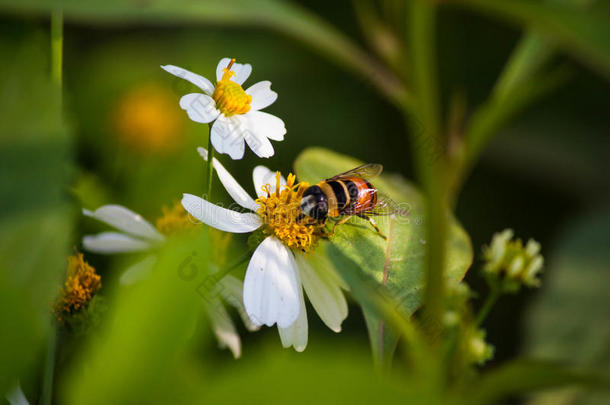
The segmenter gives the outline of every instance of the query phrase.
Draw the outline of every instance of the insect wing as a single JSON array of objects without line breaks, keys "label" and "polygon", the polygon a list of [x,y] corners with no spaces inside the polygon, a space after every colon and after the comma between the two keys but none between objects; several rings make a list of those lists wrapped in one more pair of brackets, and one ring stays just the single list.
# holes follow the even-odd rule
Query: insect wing
[{"label": "insect wing", "polygon": [[364,179],[370,179],[380,175],[383,169],[383,165],[379,164],[370,163],[362,165],[350,170],[327,179],[327,181],[332,180],[338,180],[343,178],[356,177]]},{"label": "insect wing", "polygon": [[377,203],[372,207],[368,208],[364,208],[359,214],[367,216],[386,216],[390,215],[409,216],[411,206],[407,203],[403,204],[398,204],[387,195],[376,190],[377,192]]}]

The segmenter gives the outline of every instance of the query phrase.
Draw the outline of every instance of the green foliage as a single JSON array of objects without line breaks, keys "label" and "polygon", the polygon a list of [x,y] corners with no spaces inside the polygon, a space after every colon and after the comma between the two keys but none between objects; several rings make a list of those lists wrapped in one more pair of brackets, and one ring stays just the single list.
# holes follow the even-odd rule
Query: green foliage
[{"label": "green foliage", "polygon": [[[403,209],[408,210],[408,216],[380,216],[374,218],[388,240],[381,238],[365,220],[355,217],[346,224],[338,227],[329,247],[323,247],[337,273],[343,275],[349,272],[362,272],[394,300],[396,308],[402,313],[410,315],[421,305],[424,277],[425,249],[426,245],[425,226],[426,219],[423,210],[423,199],[417,189],[399,175],[387,173],[371,181],[381,192],[386,194]],[[295,170],[300,180],[313,183],[364,164],[361,161],[320,148],[304,150],[295,163]],[[447,257],[445,273],[448,280],[455,283],[461,280],[472,262],[473,252],[469,237],[454,218],[450,228],[450,236],[447,241]],[[365,305],[364,309],[373,350],[378,360],[391,358],[396,341],[395,331],[390,330],[377,313]],[[346,263],[351,263],[351,268],[345,268]]]},{"label": "green foliage", "polygon": [[[565,227],[562,236],[558,241],[555,255],[549,258],[549,266],[551,270],[544,281],[545,287],[536,299],[526,317],[527,326],[525,340],[525,353],[539,358],[554,359],[580,366],[593,367],[604,370],[607,374],[610,369],[610,326],[607,321],[610,310],[607,288],[610,282],[610,273],[607,266],[610,261],[610,251],[606,248],[610,237],[610,215],[607,211],[591,215],[578,217],[569,226]],[[577,390],[570,390],[537,397],[531,402],[538,405],[561,402],[566,404],[587,403],[608,403],[608,392],[594,395]]]},{"label": "green foliage", "polygon": [[99,333],[91,337],[80,361],[76,361],[65,379],[63,396],[68,403],[132,403],[153,401],[158,392],[165,392],[174,381],[171,377],[174,364],[197,339],[207,335],[207,327],[197,328],[197,322],[209,293],[204,282],[208,274],[208,247],[207,231],[196,237],[169,241],[160,252],[151,277],[131,287],[119,288],[109,301],[109,311]]},{"label": "green foliage", "polygon": [[591,7],[581,7],[576,4],[569,5],[554,1],[500,0],[493,1],[479,0],[459,0],[454,3],[461,3],[479,11],[492,14],[524,25],[558,46],[576,58],[594,68],[607,77],[610,75],[610,28],[608,22],[610,18],[610,11],[601,2]]},{"label": "green foliage", "polygon": [[28,371],[39,354],[50,330],[52,303],[60,288],[62,275],[66,269],[71,233],[71,216],[65,195],[69,180],[72,157],[68,130],[61,124],[57,90],[49,81],[42,44],[46,44],[45,37],[35,35],[20,43],[6,42],[4,36],[0,43],[0,52],[14,56],[5,60],[0,67],[0,86],[4,94],[0,101],[0,194],[0,320],[2,331],[0,338],[0,392],[4,392],[20,377],[27,377]]}]

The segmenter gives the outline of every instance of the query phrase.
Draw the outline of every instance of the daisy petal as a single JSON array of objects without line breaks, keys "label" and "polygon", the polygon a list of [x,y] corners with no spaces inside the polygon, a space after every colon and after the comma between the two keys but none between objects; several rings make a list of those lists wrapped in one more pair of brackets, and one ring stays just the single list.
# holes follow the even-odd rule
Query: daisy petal
[{"label": "daisy petal", "polygon": [[346,300],[339,286],[329,274],[329,271],[320,271],[323,270],[330,270],[312,266],[307,259],[298,255],[296,259],[298,263],[301,273],[300,273],[303,286],[312,305],[322,320],[329,328],[335,332],[340,332],[342,323],[348,315],[348,308]]},{"label": "daisy petal", "polygon": [[[252,198],[216,158],[213,158],[213,166],[221,182],[233,200],[243,207],[254,211],[258,210],[258,206]],[[206,162],[208,158],[208,151],[202,147],[196,149]]]},{"label": "daisy petal", "polygon": [[[235,72],[235,75],[231,76],[231,80],[238,84],[242,85],[245,81],[250,75],[253,67],[249,64],[244,64],[234,63],[231,68],[231,71]],[[221,80],[224,73],[223,69],[229,65],[231,58],[224,58],[218,63],[216,73],[217,81]]]},{"label": "daisy petal", "polygon": [[183,194],[182,205],[187,212],[200,221],[210,226],[223,231],[235,233],[244,233],[251,232],[257,229],[261,226],[261,221],[260,217],[252,213],[242,213],[220,207],[201,198],[190,194]]},{"label": "daisy petal", "polygon": [[114,232],[105,232],[95,235],[88,235],[83,238],[83,245],[86,250],[96,253],[107,254],[133,252],[147,250],[151,248],[151,244],[147,241],[137,239],[125,234]]},{"label": "daisy petal", "polygon": [[256,111],[265,108],[275,102],[279,94],[271,90],[271,81],[262,81],[255,84],[250,87],[245,91],[248,95],[252,96],[252,101],[250,105],[251,111]]},{"label": "daisy petal", "polygon": [[181,98],[179,103],[181,108],[186,111],[191,120],[200,123],[208,123],[217,118],[220,112],[215,106],[215,101],[210,96],[199,93],[193,93],[185,95]]},{"label": "daisy petal", "polygon": [[234,160],[243,158],[245,148],[244,141],[244,132],[246,129],[242,123],[239,116],[226,117],[222,113],[214,123],[211,130],[211,139],[213,147],[219,152],[228,154]]},{"label": "daisy petal", "polygon": [[5,395],[6,400],[12,405],[30,405],[22,390],[19,382],[17,382],[15,386],[9,391]]},{"label": "daisy petal", "polygon": [[292,252],[274,237],[267,237],[256,249],[250,261],[246,271],[243,290],[243,300],[248,315],[255,324],[271,326],[276,323],[279,327],[286,328],[294,323],[300,314],[300,301],[299,292],[301,288],[298,279],[298,269],[295,261]]},{"label": "daisy petal", "polygon": [[253,324],[246,312],[243,302],[243,283],[235,277],[230,275],[227,275],[217,282],[219,287],[218,289],[219,293],[225,302],[237,309],[238,312],[244,324],[249,331],[255,331],[259,329],[260,325]]},{"label": "daisy petal", "polygon": [[274,149],[271,143],[266,136],[263,135],[259,132],[254,131],[249,128],[244,134],[244,138],[246,142],[252,151],[258,156],[262,158],[267,158],[273,156],[274,152]]},{"label": "daisy petal", "polygon": [[[270,184],[272,190],[275,190],[276,184],[276,173],[264,166],[257,166],[253,171],[253,181],[258,197],[265,195],[265,193],[262,188],[265,185]],[[286,180],[282,175],[280,178],[280,190],[282,190],[284,185],[286,185]]]},{"label": "daisy petal", "polygon": [[155,255],[150,255],[126,269],[120,277],[119,281],[121,285],[131,285],[148,278],[152,272],[152,270],[155,264],[157,259]]},{"label": "daisy petal", "polygon": [[241,343],[240,338],[230,317],[226,309],[218,297],[207,297],[205,308],[210,320],[212,328],[219,342],[220,347],[228,347],[235,358],[239,358],[241,354]]},{"label": "daisy petal", "polygon": [[125,207],[118,205],[105,205],[92,212],[83,208],[83,214],[94,218],[118,229],[133,235],[156,240],[164,240],[163,236],[147,221],[139,215]]},{"label": "daisy petal", "polygon": [[246,121],[245,123],[249,129],[251,131],[262,137],[264,137],[278,141],[282,141],[286,133],[286,129],[283,121],[279,118],[266,112],[256,111],[251,111],[243,116]]},{"label": "daisy petal", "polygon": [[300,293],[300,312],[298,318],[293,324],[286,328],[282,328],[278,326],[278,330],[283,347],[287,348],[291,346],[298,352],[304,351],[307,345],[308,339],[308,326],[306,309],[302,291]]},{"label": "daisy petal", "polygon": [[169,73],[186,80],[197,86],[207,94],[212,95],[215,89],[213,84],[209,80],[204,77],[177,66],[171,65],[161,65],[161,68]]}]

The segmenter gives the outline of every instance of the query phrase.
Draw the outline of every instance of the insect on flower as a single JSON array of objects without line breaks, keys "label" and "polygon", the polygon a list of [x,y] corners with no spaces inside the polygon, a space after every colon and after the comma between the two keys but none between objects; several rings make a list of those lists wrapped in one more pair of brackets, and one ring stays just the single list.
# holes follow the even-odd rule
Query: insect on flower
[{"label": "insect on flower", "polygon": [[[342,290],[348,287],[326,262],[326,258],[316,252],[316,247],[324,233],[324,224],[310,217],[300,217],[299,205],[305,189],[310,185],[306,183],[296,183],[296,178],[292,173],[285,178],[278,172],[274,172],[263,166],[257,166],[253,171],[252,177],[258,197],[254,200],[217,159],[213,158],[214,169],[220,181],[234,201],[249,212],[244,212],[228,209],[191,194],[184,194],[182,201],[184,208],[195,218],[209,226],[225,232],[236,233],[256,232],[262,240],[255,249],[246,269],[243,288],[243,302],[248,315],[254,324],[271,326],[277,324],[283,347],[293,346],[297,351],[304,351],[308,338],[308,322],[304,296],[308,297],[313,307],[324,323],[333,331],[340,332],[342,323],[348,313],[348,306]],[[200,155],[207,161],[209,152],[203,148],[197,148]]]},{"label": "insect on flower", "polygon": [[333,235],[336,227],[348,221],[352,216],[357,216],[370,222],[380,236],[387,238],[381,232],[373,218],[375,216],[396,214],[405,216],[409,213],[402,209],[390,198],[376,189],[368,180],[377,176],[382,172],[383,168],[382,164],[365,164],[337,175],[311,186],[304,191],[300,206],[302,213],[325,224],[329,218],[338,219],[335,223],[329,236]]}]

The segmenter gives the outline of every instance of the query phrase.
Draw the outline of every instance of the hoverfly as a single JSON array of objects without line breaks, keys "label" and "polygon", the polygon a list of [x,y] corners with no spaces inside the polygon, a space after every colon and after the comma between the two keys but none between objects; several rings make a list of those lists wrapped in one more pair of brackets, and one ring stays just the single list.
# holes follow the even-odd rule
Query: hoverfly
[{"label": "hoverfly", "polygon": [[353,216],[357,216],[370,222],[380,236],[385,238],[372,216],[399,214],[397,215],[407,215],[408,213],[400,208],[397,204],[388,197],[377,190],[368,180],[377,176],[382,172],[383,168],[382,164],[365,164],[325,180],[307,188],[304,192],[300,204],[302,213],[314,219],[324,223],[330,218],[337,218],[342,217],[335,222],[330,235],[334,234],[335,228],[346,222]]}]

